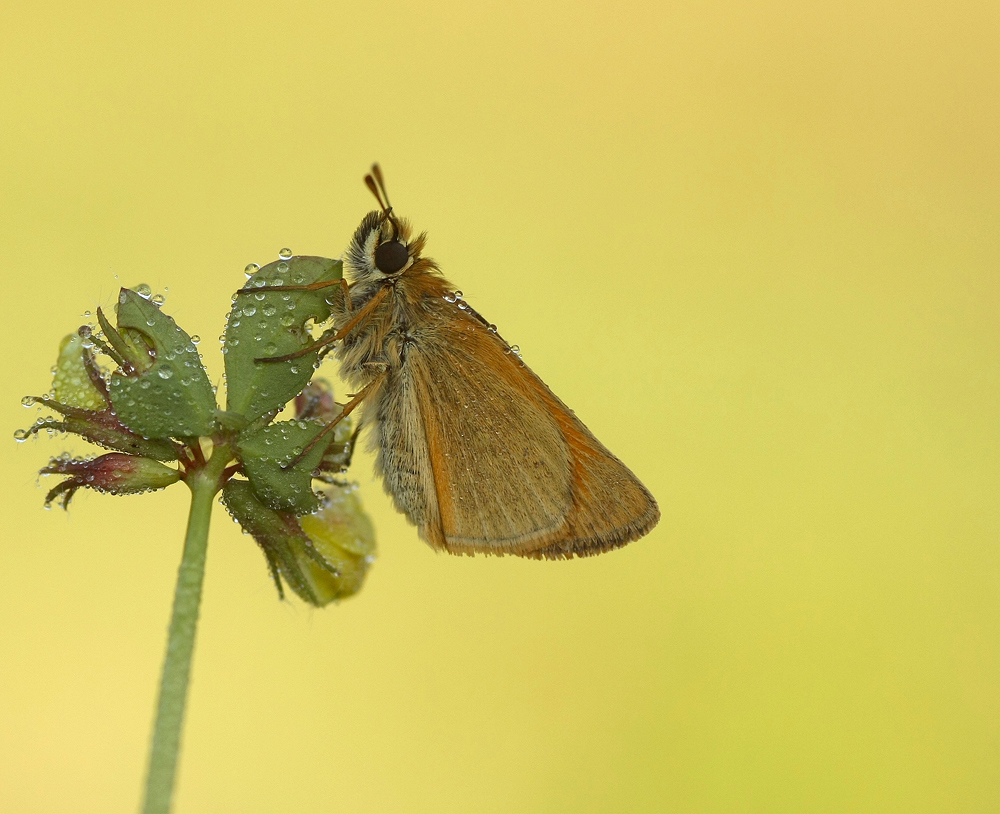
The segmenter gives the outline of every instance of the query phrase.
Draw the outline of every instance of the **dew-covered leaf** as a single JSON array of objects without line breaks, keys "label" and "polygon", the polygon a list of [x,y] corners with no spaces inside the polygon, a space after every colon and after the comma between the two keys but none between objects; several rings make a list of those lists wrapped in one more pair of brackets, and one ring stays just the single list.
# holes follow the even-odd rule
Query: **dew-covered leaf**
[{"label": "dew-covered leaf", "polygon": [[332,437],[325,438],[311,448],[305,456],[293,466],[289,466],[323,429],[323,424],[314,421],[292,420],[272,424],[264,428],[242,433],[236,444],[237,456],[257,497],[273,509],[303,514],[314,511],[320,502],[311,488],[313,473],[319,466]]},{"label": "dew-covered leaf", "polygon": [[227,321],[223,348],[227,382],[227,410],[242,415],[250,422],[281,408],[301,391],[312,375],[318,356],[318,351],[310,351],[294,359],[278,362],[259,362],[255,359],[282,356],[300,351],[313,341],[306,327],[307,321],[322,322],[330,317],[328,299],[337,296],[335,285],[312,291],[266,291],[269,286],[307,285],[319,282],[335,282],[342,277],[342,262],[320,257],[296,256],[269,264],[255,272],[238,294]]},{"label": "dew-covered leaf", "polygon": [[154,304],[128,289],[121,289],[118,307],[118,330],[124,335],[133,332],[140,334],[153,350],[152,366],[140,373],[129,375],[117,370],[111,377],[109,392],[113,408],[121,422],[134,432],[149,438],[160,438],[209,435],[215,430],[214,418],[217,408],[213,390],[196,348],[189,335]]},{"label": "dew-covered leaf", "polygon": [[282,577],[296,593],[310,604],[319,605],[319,601],[302,571],[295,551],[304,552],[313,548],[294,515],[276,511],[261,502],[248,482],[231,478],[222,489],[222,501],[230,515],[237,521],[245,532],[252,535],[263,551],[280,597],[284,598]]}]

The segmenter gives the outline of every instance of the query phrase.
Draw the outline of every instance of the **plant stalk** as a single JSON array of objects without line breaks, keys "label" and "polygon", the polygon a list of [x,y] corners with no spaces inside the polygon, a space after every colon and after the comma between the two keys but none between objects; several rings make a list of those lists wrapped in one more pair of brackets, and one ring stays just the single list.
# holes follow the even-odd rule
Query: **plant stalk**
[{"label": "plant stalk", "polygon": [[204,469],[191,473],[186,482],[193,493],[182,559],[179,568],[150,751],[142,812],[146,814],[169,814],[174,787],[178,758],[204,574],[209,528],[214,498],[220,487],[220,473],[229,456],[219,448]]}]

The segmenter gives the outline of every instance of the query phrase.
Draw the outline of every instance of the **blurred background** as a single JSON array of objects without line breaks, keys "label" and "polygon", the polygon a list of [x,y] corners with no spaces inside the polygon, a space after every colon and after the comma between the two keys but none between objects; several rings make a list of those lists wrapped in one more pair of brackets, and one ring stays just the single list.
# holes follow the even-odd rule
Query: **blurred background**
[{"label": "blurred background", "polygon": [[381,161],[395,208],[431,234],[427,252],[560,396],[657,496],[664,516],[653,533],[623,550],[585,561],[543,562],[436,556],[392,508],[363,455],[352,470],[377,529],[380,556],[360,596],[321,611],[277,598],[258,548],[216,507],[175,811],[471,812],[994,811],[1000,808],[1000,465],[1000,281],[1000,12],[996,3],[566,2],[115,3],[86,3],[7,2],[0,42],[0,247],[4,276],[0,605],[0,809],[13,812],[127,812],[137,807],[188,497],[184,487],[130,499],[81,492],[68,511],[45,511],[36,471],[55,453],[86,450],[66,437],[16,444],[11,435],[36,417],[19,399],[47,391],[59,341],[123,285],[150,284],[186,331],[199,334],[212,377],[222,377],[216,337],[247,262],[269,263],[280,249],[338,257],[372,200],[361,180],[372,160]]}]

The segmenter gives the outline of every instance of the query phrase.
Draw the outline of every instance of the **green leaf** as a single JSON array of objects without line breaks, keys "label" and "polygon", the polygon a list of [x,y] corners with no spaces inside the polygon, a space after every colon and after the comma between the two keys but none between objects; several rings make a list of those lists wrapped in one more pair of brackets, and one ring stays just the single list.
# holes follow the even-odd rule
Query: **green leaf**
[{"label": "green leaf", "polygon": [[223,349],[227,382],[227,410],[241,414],[250,422],[281,408],[299,393],[310,379],[318,358],[318,351],[311,351],[297,358],[281,362],[256,362],[258,358],[281,356],[299,351],[313,342],[306,327],[307,321],[324,322],[331,315],[327,299],[338,295],[334,285],[315,291],[266,291],[269,286],[308,285],[317,282],[334,282],[342,278],[342,262],[325,258],[301,256],[268,264],[255,273],[238,293],[227,322]]},{"label": "green leaf", "polygon": [[305,514],[315,510],[320,502],[311,487],[313,472],[319,467],[327,446],[334,440],[332,434],[318,443],[294,466],[289,466],[322,430],[324,425],[315,421],[292,420],[272,424],[264,428],[245,432],[237,439],[236,452],[245,473],[258,498],[274,510]]},{"label": "green leaf", "polygon": [[245,532],[252,535],[263,551],[280,597],[284,598],[282,586],[282,576],[301,598],[313,605],[320,604],[304,575],[295,554],[296,550],[304,552],[313,548],[294,515],[274,511],[258,499],[249,483],[231,478],[222,489],[222,501],[230,515],[237,521]]},{"label": "green leaf", "polygon": [[148,438],[161,438],[210,435],[214,432],[217,407],[213,390],[196,348],[189,335],[154,304],[128,289],[121,289],[118,307],[118,328],[124,334],[134,330],[151,346],[155,358],[148,369],[135,375],[127,375],[120,370],[114,373],[109,384],[110,400],[120,421],[131,430]]}]

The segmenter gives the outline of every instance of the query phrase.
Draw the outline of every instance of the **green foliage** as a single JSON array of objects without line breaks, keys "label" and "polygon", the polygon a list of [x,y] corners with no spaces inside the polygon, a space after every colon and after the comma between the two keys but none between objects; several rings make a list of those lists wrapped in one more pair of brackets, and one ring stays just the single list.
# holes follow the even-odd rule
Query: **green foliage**
[{"label": "green foliage", "polygon": [[236,448],[248,480],[259,498],[273,509],[301,515],[318,508],[319,501],[310,486],[314,471],[318,468],[331,438],[327,436],[306,451],[308,446],[323,429],[323,424],[313,421],[294,420],[275,423],[258,430],[242,433],[238,439]]},{"label": "green foliage", "polygon": [[[224,337],[228,410],[221,411],[194,341],[149,296],[148,286],[120,291],[116,326],[98,309],[99,332],[88,326],[62,340],[51,396],[25,397],[24,404],[40,403],[62,414],[60,418],[41,418],[29,429],[16,432],[18,441],[44,430],[74,433],[113,452],[92,459],[54,458],[41,474],[64,476],[48,494],[47,503],[59,498],[65,506],[80,487],[120,495],[164,488],[182,479],[194,490],[222,491],[227,509],[262,547],[280,593],[282,579],[304,600],[318,606],[357,592],[374,554],[372,527],[351,487],[336,480],[349,464],[355,440],[349,419],[329,426],[343,412],[327,382],[311,378],[319,357],[311,331],[330,318],[330,301],[340,294],[341,262],[317,257],[287,257],[259,269],[235,296]],[[279,410],[295,398],[297,418],[272,423]],[[328,490],[319,494],[312,489],[315,481],[326,483]],[[98,357],[113,364],[110,372],[99,366]],[[292,359],[268,361],[270,357],[295,354]]]},{"label": "green foliage", "polygon": [[258,362],[262,358],[275,357],[301,352],[313,342],[306,325],[311,321],[318,324],[330,318],[330,308],[326,298],[334,296],[335,285],[312,291],[267,291],[268,287],[298,286],[340,280],[343,265],[338,261],[317,257],[291,257],[267,265],[255,272],[244,288],[239,291],[227,321],[224,346],[227,383],[227,411],[242,415],[250,422],[279,409],[301,392],[311,377],[318,360],[318,351],[312,350],[288,361]]},{"label": "green foliage", "polygon": [[[130,373],[122,369],[113,373],[109,385],[111,403],[120,420],[135,433],[149,438],[194,437],[211,435],[215,427],[216,400],[211,385],[196,348],[189,335],[178,327],[172,318],[162,312],[155,304],[129,289],[121,289],[118,307],[118,333],[138,337],[135,342],[148,342],[148,356],[153,362],[140,373]],[[129,359],[142,358],[129,342]]]}]

